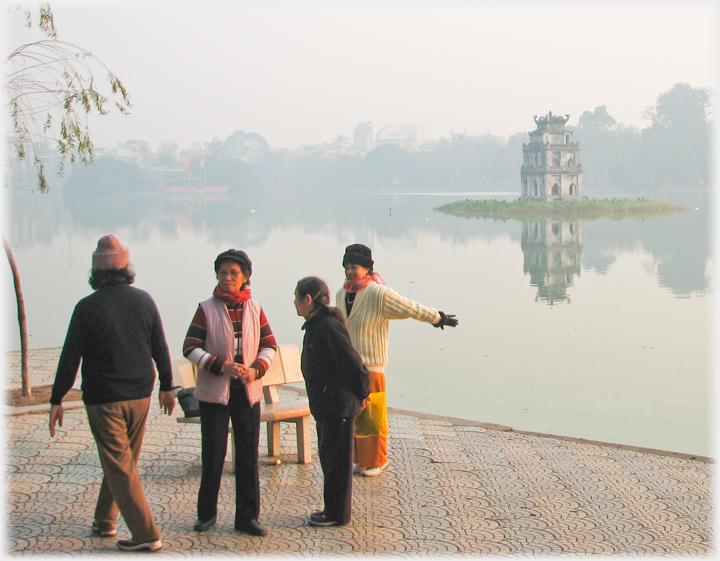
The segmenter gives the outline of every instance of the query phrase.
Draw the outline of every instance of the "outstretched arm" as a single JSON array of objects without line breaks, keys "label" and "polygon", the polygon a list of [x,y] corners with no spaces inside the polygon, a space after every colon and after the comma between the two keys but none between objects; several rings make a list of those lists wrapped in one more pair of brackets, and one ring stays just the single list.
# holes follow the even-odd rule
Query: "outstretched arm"
[{"label": "outstretched arm", "polygon": [[389,320],[410,318],[432,324],[435,324],[442,319],[437,310],[402,296],[390,288],[382,287],[381,292],[381,315]]}]

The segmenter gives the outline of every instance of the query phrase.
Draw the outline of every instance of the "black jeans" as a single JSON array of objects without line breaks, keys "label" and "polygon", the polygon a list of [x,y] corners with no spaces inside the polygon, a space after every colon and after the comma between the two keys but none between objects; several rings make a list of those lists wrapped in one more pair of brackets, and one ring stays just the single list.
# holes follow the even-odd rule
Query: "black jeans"
[{"label": "black jeans", "polygon": [[250,406],[245,387],[239,380],[232,380],[230,388],[230,396],[228,405],[200,401],[201,434],[202,438],[202,473],[198,499],[198,519],[205,521],[216,516],[218,499],[224,462],[227,450],[229,421],[232,421],[235,440],[235,485],[236,503],[235,524],[258,518],[260,510],[260,490],[258,460],[258,454],[260,419],[260,403]]},{"label": "black jeans", "polygon": [[353,447],[355,428],[355,417],[344,418],[332,416],[315,417],[318,437],[318,451],[324,478],[324,509],[325,515],[328,519],[345,524],[349,523],[351,519],[352,487],[353,469]]}]

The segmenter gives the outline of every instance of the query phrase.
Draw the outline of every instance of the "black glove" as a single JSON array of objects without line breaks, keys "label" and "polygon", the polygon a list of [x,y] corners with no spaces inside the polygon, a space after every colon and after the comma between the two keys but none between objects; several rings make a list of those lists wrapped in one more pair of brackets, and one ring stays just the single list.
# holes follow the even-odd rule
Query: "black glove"
[{"label": "black glove", "polygon": [[444,330],[444,326],[455,327],[458,325],[458,320],[454,317],[456,316],[451,314],[447,315],[440,311],[439,312],[441,319],[437,323],[433,324],[436,328],[438,327]]}]

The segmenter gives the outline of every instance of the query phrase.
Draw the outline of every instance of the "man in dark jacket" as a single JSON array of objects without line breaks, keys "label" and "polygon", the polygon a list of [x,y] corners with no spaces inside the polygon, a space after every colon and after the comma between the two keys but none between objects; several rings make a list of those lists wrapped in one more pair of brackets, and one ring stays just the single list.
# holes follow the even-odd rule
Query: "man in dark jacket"
[{"label": "man in dark jacket", "polygon": [[118,547],[122,550],[143,550],[156,551],[163,546],[144,493],[136,467],[142,444],[155,378],[154,361],[160,377],[160,406],[169,416],[174,408],[171,362],[161,320],[156,305],[148,293],[130,286],[136,276],[129,267],[129,252],[114,235],[108,235],[99,240],[97,249],[93,254],[91,286],[97,291],[79,301],[74,310],[59,362],[50,402],[51,406],[49,424],[50,433],[54,438],[56,425],[62,426],[63,416],[62,399],[74,384],[78,369],[82,360],[82,391],[90,427],[96,442],[104,473],[91,530],[103,537],[116,536],[115,524],[118,510],[122,515],[132,535],[132,540],[119,540]]}]

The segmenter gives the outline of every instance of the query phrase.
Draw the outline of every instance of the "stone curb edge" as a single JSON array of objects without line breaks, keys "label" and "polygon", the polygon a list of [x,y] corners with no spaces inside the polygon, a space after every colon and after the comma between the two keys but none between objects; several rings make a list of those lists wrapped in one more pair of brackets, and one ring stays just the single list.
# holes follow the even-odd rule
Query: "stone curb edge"
[{"label": "stone curb edge", "polygon": [[[410,415],[418,418],[444,421],[454,425],[465,426],[475,426],[491,430],[506,432],[514,432],[520,434],[545,438],[550,438],[558,440],[613,448],[657,455],[714,464],[715,460],[709,457],[669,451],[585,439],[581,438],[528,431],[516,430],[511,427],[497,424],[417,412],[388,407],[388,412],[403,415]],[[50,404],[41,404],[33,406],[19,407],[5,406],[5,416],[12,416],[49,411]],[[84,404],[80,402],[72,402],[63,405],[65,410],[83,408]],[[285,387],[285,389],[303,396],[307,395],[304,389],[292,387]]]}]

